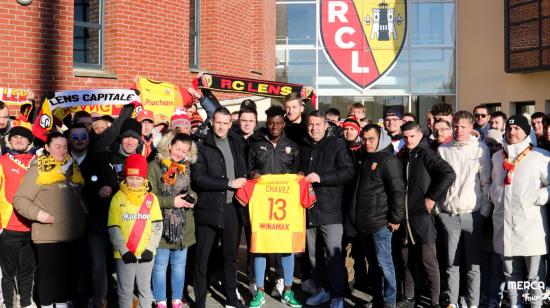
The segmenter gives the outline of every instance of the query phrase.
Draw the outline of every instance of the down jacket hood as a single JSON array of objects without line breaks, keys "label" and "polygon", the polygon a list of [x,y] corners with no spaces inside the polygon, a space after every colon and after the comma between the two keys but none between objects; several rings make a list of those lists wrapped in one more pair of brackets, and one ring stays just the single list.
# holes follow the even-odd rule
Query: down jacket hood
[{"label": "down jacket hood", "polygon": [[[157,157],[160,159],[170,159],[169,150],[169,146],[171,142],[175,135],[171,130],[170,132],[163,136],[158,145],[158,152]],[[194,141],[191,144],[191,148],[188,156],[188,160],[192,163],[195,163],[197,159],[197,147]]]},{"label": "down jacket hood", "polygon": [[386,130],[385,129],[381,129],[379,141],[378,146],[376,150],[376,152],[379,152],[387,148],[391,143],[391,137],[388,135]]}]

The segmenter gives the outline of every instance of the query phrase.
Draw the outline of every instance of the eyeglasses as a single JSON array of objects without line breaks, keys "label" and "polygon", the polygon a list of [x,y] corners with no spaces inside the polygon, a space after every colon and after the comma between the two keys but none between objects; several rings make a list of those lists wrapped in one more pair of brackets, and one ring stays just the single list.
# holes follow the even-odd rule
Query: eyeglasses
[{"label": "eyeglasses", "polygon": [[474,114],[475,118],[485,118],[489,115],[487,114],[476,114],[478,113]]},{"label": "eyeglasses", "polygon": [[88,134],[82,134],[78,135],[76,134],[72,134],[71,137],[71,139],[75,141],[82,140],[87,140],[88,138]]}]

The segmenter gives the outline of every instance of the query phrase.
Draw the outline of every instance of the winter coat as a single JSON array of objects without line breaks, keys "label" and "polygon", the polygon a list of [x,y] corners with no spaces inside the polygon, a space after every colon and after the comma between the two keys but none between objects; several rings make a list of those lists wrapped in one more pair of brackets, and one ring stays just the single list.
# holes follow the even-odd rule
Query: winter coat
[{"label": "winter coat", "polygon": [[92,130],[90,132],[90,143],[88,148],[88,152],[91,153],[105,151],[109,150],[110,146],[117,141],[119,137],[121,128],[124,121],[132,116],[134,109],[134,105],[125,105],[121,110],[119,115],[113,122],[105,131],[98,135]]},{"label": "winter coat", "polygon": [[513,162],[522,151],[529,146],[530,137],[515,145],[503,144],[503,149],[495,153],[492,158],[493,167],[492,176],[492,183],[490,187],[490,197],[494,205],[493,218],[494,233],[493,240],[495,252],[505,256],[531,256],[548,254],[547,238],[548,234],[548,226],[547,207],[550,191],[550,153],[534,146],[528,155],[523,158],[515,168],[512,176],[510,185],[503,185],[506,173],[503,167],[504,157],[503,151],[508,152],[509,160]]},{"label": "winter coat", "polygon": [[317,143],[313,143],[310,138],[304,138],[300,148],[300,156],[299,171],[302,171],[306,176],[313,172],[317,173],[320,178],[320,183],[315,183],[312,185],[316,195],[317,201],[315,206],[307,210],[307,226],[310,227],[331,224],[343,224],[342,207],[344,185],[348,183],[353,179],[355,172],[353,163],[350,156],[345,142],[343,139],[330,136],[326,136]]},{"label": "winter coat", "polygon": [[[188,159],[186,162],[186,171],[180,175],[177,175],[176,182],[172,190],[169,185],[165,186],[162,179],[164,169],[161,162],[162,159],[170,159],[168,147],[175,134],[170,132],[162,138],[158,146],[158,153],[156,159],[149,163],[148,168],[148,179],[151,185],[152,191],[158,198],[161,210],[174,208],[174,197],[185,191],[196,199],[196,194],[191,189],[190,184],[191,180],[190,173],[190,164],[196,162],[197,154],[196,144],[192,144]],[[160,240],[159,248],[174,249],[183,249],[191,246],[196,242],[195,235],[195,229],[193,209],[181,209],[185,211],[185,226],[181,242],[172,244],[167,242],[164,236]],[[165,214],[163,210],[163,219]]]},{"label": "winter coat", "polygon": [[280,138],[275,148],[267,136],[267,129],[263,128],[249,138],[250,140],[248,151],[248,157],[247,166],[249,171],[254,171],[260,174],[273,174],[296,173],[298,169],[299,157],[299,152],[298,145],[286,137],[284,133]]},{"label": "winter coat", "polygon": [[451,165],[456,175],[456,179],[448,191],[445,200],[438,205],[443,212],[451,214],[461,214],[475,212],[479,211],[484,217],[488,217],[491,213],[492,207],[489,201],[489,189],[491,182],[491,172],[492,168],[491,159],[488,147],[476,137],[470,136],[469,140],[464,143],[460,143],[455,140],[441,145],[438,149],[438,153],[445,161]]},{"label": "winter coat", "polygon": [[306,121],[304,117],[302,117],[302,119],[300,123],[292,123],[288,121],[289,120],[285,118],[285,130],[284,130],[287,137],[288,138],[297,144],[300,144],[305,137],[307,137],[307,128]]},{"label": "winter coat", "polygon": [[[200,140],[198,144],[198,153],[196,163],[192,165],[191,172],[193,189],[197,192],[198,200],[195,208],[195,222],[199,225],[205,225],[220,228],[224,228],[224,210],[227,205],[226,196],[228,190],[232,190],[229,185],[229,181],[226,173],[225,164],[222,152],[217,147],[212,130],[209,130],[205,138]],[[230,130],[228,136],[234,162],[235,178],[246,177],[246,164],[244,155],[246,146],[243,138]],[[239,217],[242,222],[242,215],[243,209],[234,199],[233,206],[235,206]]]},{"label": "winter coat", "polygon": [[454,181],[456,176],[451,166],[429,148],[427,144],[420,144],[411,151],[405,148],[398,154],[403,166],[403,174],[407,189],[405,212],[406,225],[404,226],[405,242],[420,243],[427,243],[435,241],[437,235],[436,231],[434,218],[432,214],[428,212],[425,206],[425,198],[428,197],[437,203],[442,201],[446,194],[448,189]]},{"label": "winter coat", "polygon": [[381,135],[378,147],[375,153],[363,153],[363,161],[359,167],[354,186],[353,198],[352,198],[349,211],[349,216],[356,231],[363,234],[371,234],[383,228],[387,227],[388,222],[395,224],[400,224],[404,218],[405,185],[402,174],[402,166],[399,160],[394,156],[394,148],[389,137],[383,132]]},{"label": "winter coat", "polygon": [[[86,207],[80,198],[81,186],[72,182],[71,178],[72,170],[66,173],[67,180],[50,184],[46,184],[40,185],[36,183],[38,175],[38,164],[33,164],[29,169],[14,197],[14,208],[23,216],[32,221],[31,234],[32,241],[35,243],[48,243],[67,242],[77,240],[84,234],[86,226]],[[53,224],[44,224],[37,221],[38,214],[40,210],[44,211],[50,214],[55,218]]]}]

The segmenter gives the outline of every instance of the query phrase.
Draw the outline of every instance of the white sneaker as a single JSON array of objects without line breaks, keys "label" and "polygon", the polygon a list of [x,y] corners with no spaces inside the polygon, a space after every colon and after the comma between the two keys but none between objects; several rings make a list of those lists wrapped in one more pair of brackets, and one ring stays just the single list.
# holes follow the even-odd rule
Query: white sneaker
[{"label": "white sneaker", "polygon": [[250,282],[249,285],[249,291],[252,296],[254,296],[256,294],[257,288],[254,282]]},{"label": "white sneaker", "polygon": [[242,301],[243,299],[243,298],[238,290],[238,287],[236,290],[236,294],[239,301]]},{"label": "white sneaker", "polygon": [[306,304],[309,306],[317,306],[324,303],[328,302],[330,299],[330,294],[323,289],[325,288],[320,288],[318,292],[306,300]]},{"label": "white sneaker", "polygon": [[344,308],[344,303],[343,298],[335,298],[331,300],[330,308]]},{"label": "white sneaker", "polygon": [[284,279],[280,278],[276,280],[276,283],[271,293],[271,296],[274,297],[282,297],[282,296],[284,289]]},{"label": "white sneaker", "polygon": [[310,294],[315,294],[319,291],[318,290],[313,279],[310,278],[302,282],[301,286],[301,290]]}]

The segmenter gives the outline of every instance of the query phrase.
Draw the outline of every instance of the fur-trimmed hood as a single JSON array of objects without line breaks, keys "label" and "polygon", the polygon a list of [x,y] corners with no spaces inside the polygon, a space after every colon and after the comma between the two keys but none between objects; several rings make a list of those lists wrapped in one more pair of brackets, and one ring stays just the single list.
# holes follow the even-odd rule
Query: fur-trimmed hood
[{"label": "fur-trimmed hood", "polygon": [[[172,131],[170,131],[165,135],[163,136],[159,143],[157,148],[158,152],[157,157],[161,159],[168,159],[170,158],[169,151],[169,146],[171,142],[175,135]],[[191,145],[191,149],[190,152],[188,156],[189,160],[191,163],[195,163],[197,159],[197,148],[196,143],[192,141]]]}]

